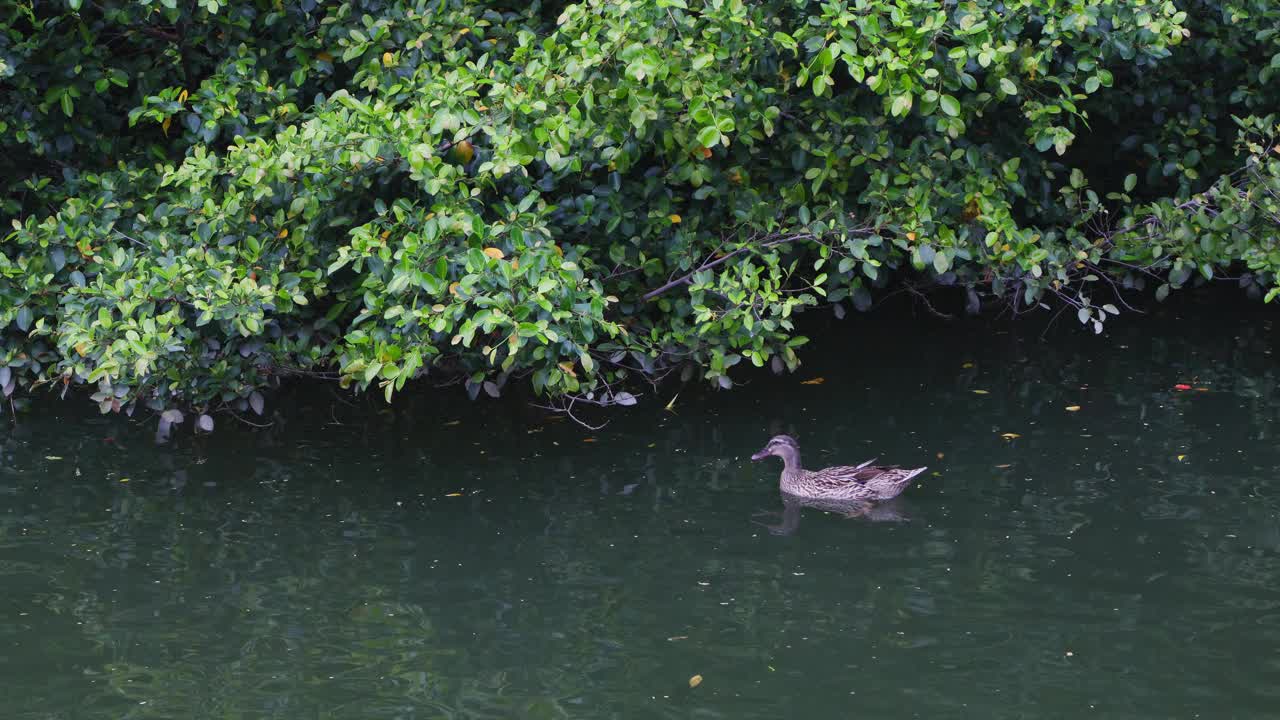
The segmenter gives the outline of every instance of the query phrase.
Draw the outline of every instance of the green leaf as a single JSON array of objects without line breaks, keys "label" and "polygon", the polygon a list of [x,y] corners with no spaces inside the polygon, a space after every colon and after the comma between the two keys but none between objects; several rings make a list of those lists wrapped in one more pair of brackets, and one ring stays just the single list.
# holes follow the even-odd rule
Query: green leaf
[{"label": "green leaf", "polygon": [[960,101],[950,95],[943,95],[940,99],[939,104],[944,113],[950,116],[955,117],[959,116],[961,111]]},{"label": "green leaf", "polygon": [[909,93],[895,96],[892,101],[891,114],[896,117],[900,117],[906,115],[911,109],[913,102],[913,96]]},{"label": "green leaf", "polygon": [[1002,92],[1007,95],[1018,95],[1018,88],[1009,78],[1001,78],[999,81],[999,87]]},{"label": "green leaf", "polygon": [[697,139],[700,145],[707,148],[713,148],[718,144],[721,138],[721,132],[716,126],[707,126],[698,131]]}]

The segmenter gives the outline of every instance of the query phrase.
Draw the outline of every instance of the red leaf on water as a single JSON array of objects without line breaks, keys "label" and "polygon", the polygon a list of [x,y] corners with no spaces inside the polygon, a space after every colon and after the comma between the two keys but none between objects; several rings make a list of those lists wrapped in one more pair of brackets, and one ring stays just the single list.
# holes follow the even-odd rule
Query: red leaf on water
[{"label": "red leaf on water", "polygon": [[1179,384],[1175,384],[1174,389],[1178,391],[1187,391],[1192,389],[1192,386],[1187,384],[1181,383],[1177,383]]}]

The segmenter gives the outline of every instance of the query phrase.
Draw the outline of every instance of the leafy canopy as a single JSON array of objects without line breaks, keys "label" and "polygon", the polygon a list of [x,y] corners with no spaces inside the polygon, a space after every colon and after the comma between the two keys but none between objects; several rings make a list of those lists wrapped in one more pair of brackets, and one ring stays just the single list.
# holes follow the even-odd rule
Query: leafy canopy
[{"label": "leafy canopy", "polygon": [[1225,277],[1271,299],[1280,257],[1280,156],[1277,152],[1280,7],[1266,0],[963,0],[606,0],[532,4],[524,10],[473,0],[242,1],[27,2],[0,20],[2,210],[13,227],[0,245],[0,392],[12,399],[43,386],[92,385],[103,412],[151,408],[165,429],[195,409],[199,428],[212,429],[214,410],[263,412],[263,391],[291,373],[318,374],[387,396],[428,372],[464,379],[473,396],[525,378],[540,395],[632,405],[636,380],[679,371],[728,388],[732,368],[743,361],[781,371],[799,364],[795,313],[822,304],[866,310],[885,289],[955,288],[974,310],[998,302],[1017,311],[1064,307],[1097,332],[1124,302],[1121,288],[1171,289]]}]

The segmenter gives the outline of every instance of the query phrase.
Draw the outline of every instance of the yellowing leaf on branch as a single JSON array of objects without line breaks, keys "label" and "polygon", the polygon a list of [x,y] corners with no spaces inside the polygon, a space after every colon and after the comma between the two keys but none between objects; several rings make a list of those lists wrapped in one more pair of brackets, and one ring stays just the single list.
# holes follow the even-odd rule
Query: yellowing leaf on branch
[{"label": "yellowing leaf on branch", "polygon": [[382,63],[384,67],[390,67],[394,62],[394,55],[390,52],[384,52],[382,56]]},{"label": "yellowing leaf on branch", "polygon": [[452,282],[449,287],[448,290],[450,294],[455,296],[458,295],[458,291],[459,283],[457,282]]},{"label": "yellowing leaf on branch", "polygon": [[166,117],[162,122],[162,130],[167,137],[172,120],[171,117]]},{"label": "yellowing leaf on branch", "polygon": [[669,214],[668,218],[672,224],[678,224],[682,222],[682,217],[678,214]]},{"label": "yellowing leaf on branch", "polygon": [[316,54],[316,59],[327,62],[332,62],[334,58],[333,55],[326,51],[322,51]]},{"label": "yellowing leaf on branch", "polygon": [[574,369],[573,363],[569,361],[563,361],[565,362],[558,363],[558,367],[566,374],[572,377],[576,377],[576,373]]},{"label": "yellowing leaf on branch", "polygon": [[913,242],[917,239],[917,234],[914,232],[907,232],[906,236],[908,240]]},{"label": "yellowing leaf on branch", "polygon": [[500,249],[495,247],[488,247],[483,249],[483,253],[491,259],[499,260],[504,258],[505,256],[504,252]]},{"label": "yellowing leaf on branch", "polygon": [[179,104],[184,104],[188,98],[189,94],[187,90],[184,89],[179,93],[178,100]]}]

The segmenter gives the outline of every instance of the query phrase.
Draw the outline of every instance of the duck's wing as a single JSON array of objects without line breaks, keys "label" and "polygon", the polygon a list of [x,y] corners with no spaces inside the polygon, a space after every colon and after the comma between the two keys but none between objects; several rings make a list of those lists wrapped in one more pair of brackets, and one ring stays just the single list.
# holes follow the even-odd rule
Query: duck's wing
[{"label": "duck's wing", "polygon": [[812,473],[810,478],[813,483],[823,487],[832,488],[846,487],[850,485],[862,485],[882,475],[887,470],[895,469],[897,466],[877,466],[871,465],[874,459],[855,466],[841,466],[831,467]]}]

